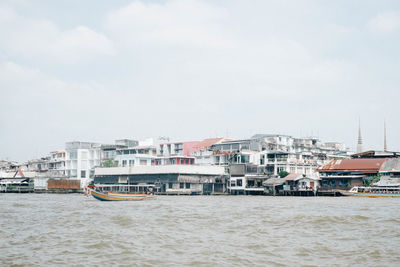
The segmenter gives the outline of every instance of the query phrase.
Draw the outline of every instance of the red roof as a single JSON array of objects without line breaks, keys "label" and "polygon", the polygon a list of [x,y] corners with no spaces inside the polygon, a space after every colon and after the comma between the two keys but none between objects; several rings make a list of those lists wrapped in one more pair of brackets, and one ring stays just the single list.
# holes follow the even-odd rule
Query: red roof
[{"label": "red roof", "polygon": [[359,158],[355,159],[350,159],[332,160],[327,164],[317,169],[320,172],[333,172],[350,171],[355,172],[353,171],[370,172],[379,172],[383,163],[389,159],[386,158]]}]

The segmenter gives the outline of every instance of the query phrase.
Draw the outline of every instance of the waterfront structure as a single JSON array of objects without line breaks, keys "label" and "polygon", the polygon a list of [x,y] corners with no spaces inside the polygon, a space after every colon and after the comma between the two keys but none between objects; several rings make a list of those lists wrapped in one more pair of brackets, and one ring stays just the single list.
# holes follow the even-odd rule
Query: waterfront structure
[{"label": "waterfront structure", "polygon": [[150,184],[154,185],[156,192],[168,194],[201,194],[222,193],[226,193],[226,181],[228,176],[224,167],[218,166],[175,165],[165,165],[163,166],[136,166],[132,168],[128,167],[102,168],[95,168],[94,184],[106,185],[107,184],[127,184],[131,185]]},{"label": "waterfront structure", "polygon": [[362,186],[365,179],[371,180],[378,175],[379,172],[382,165],[387,159],[383,158],[365,158],[363,159],[353,159],[333,160],[327,164],[319,168],[318,171],[320,175],[321,181],[321,191],[328,190],[326,191],[337,190],[348,190],[352,187],[357,186]]},{"label": "waterfront structure", "polygon": [[81,181],[81,186],[84,187],[90,182],[90,178],[94,176],[94,167],[99,166],[100,164],[100,152],[101,148],[100,144],[96,143],[86,142],[75,141],[71,142],[66,142],[66,176],[73,179],[77,179]]},{"label": "waterfront structure", "polygon": [[[400,182],[400,160],[398,152],[390,152],[369,151],[356,154],[351,159],[333,160],[327,164],[318,168],[321,180],[321,191],[344,190],[348,190],[355,186],[361,186],[367,183],[375,182],[379,185],[392,186]],[[382,179],[381,183],[377,182]]]},{"label": "waterfront structure", "polygon": [[282,179],[286,182],[285,183],[283,187],[283,191],[285,195],[300,196],[311,196],[315,195],[319,187],[319,184],[320,178],[316,176],[310,177],[308,177],[302,174],[291,173]]},{"label": "waterfront structure", "polygon": [[258,172],[259,169],[255,165],[240,163],[242,164],[234,164],[230,165],[228,169],[230,176],[230,178],[227,184],[228,193],[233,194],[258,195],[264,193],[264,188],[262,183],[269,177],[263,173]]},{"label": "waterfront structure", "polygon": [[294,138],[287,135],[265,134],[258,134],[249,139],[227,141],[212,145],[210,149],[213,151],[213,164],[218,165],[245,164],[253,164],[258,166],[263,169],[263,173],[270,175],[278,175],[280,171],[285,171],[289,173],[298,173],[308,175],[314,175],[316,168],[333,158],[344,158],[348,157],[348,152],[344,144],[336,142],[331,142],[323,143],[316,138]]}]

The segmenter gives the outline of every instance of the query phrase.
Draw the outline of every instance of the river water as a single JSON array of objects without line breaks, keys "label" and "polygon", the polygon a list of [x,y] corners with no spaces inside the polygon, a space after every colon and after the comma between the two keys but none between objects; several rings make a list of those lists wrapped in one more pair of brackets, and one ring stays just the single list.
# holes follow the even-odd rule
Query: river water
[{"label": "river water", "polygon": [[49,194],[0,194],[0,266],[53,266],[57,265],[76,266],[171,266],[180,265],[211,266],[363,266],[400,266],[400,220],[399,209],[400,199],[389,199],[310,197],[227,196],[158,196],[153,200],[133,202],[103,202],[76,194],[65,195]]}]

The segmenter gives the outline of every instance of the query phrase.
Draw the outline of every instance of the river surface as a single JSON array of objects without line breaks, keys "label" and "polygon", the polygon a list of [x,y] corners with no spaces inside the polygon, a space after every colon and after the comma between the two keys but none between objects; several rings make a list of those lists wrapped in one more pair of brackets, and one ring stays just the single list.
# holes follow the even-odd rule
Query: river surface
[{"label": "river surface", "polygon": [[400,266],[400,199],[375,199],[363,198],[236,196],[157,196],[154,200],[131,202],[103,202],[76,194],[65,195],[51,194],[0,194],[0,266],[176,266],[323,266]]}]

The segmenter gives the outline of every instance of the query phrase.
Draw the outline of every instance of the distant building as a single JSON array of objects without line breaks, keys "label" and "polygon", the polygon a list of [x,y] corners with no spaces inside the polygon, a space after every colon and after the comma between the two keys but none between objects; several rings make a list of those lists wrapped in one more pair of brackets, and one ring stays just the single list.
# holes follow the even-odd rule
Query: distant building
[{"label": "distant building", "polygon": [[127,167],[105,168],[95,168],[95,174],[94,183],[98,185],[117,184],[144,185],[154,185],[157,192],[168,194],[201,194],[226,193],[226,182],[227,176],[225,172],[225,168],[218,166],[175,165],[166,165],[164,166],[138,166],[131,168]]},{"label": "distant building", "polygon": [[227,141],[212,145],[210,149],[213,153],[213,159],[212,163],[216,165],[249,164],[256,165],[263,169],[262,173],[269,175],[277,175],[282,171],[310,175],[315,174],[315,169],[333,158],[348,158],[348,153],[344,144],[336,142],[323,143],[319,140],[315,138],[294,138],[287,135],[265,134],[258,134],[249,139]]},{"label": "distant building", "polygon": [[66,176],[66,151],[64,150],[60,150],[56,151],[50,152],[50,155],[48,163],[48,169],[61,175],[62,176]]},{"label": "distant building", "polygon": [[100,164],[100,151],[101,145],[97,143],[75,141],[73,142],[66,142],[66,159],[65,163],[66,169],[66,175],[71,178],[75,178],[81,180],[81,186],[85,186],[90,180],[94,175],[94,167],[99,166]]},{"label": "distant building", "polygon": [[[321,181],[321,186],[320,190],[335,190],[340,189],[347,190],[354,186],[361,186],[367,181],[368,183],[382,176],[386,178],[400,178],[400,158],[390,157],[382,157],[381,153],[373,151],[369,151],[361,154],[356,154],[356,158],[349,159],[333,160],[323,166],[319,167],[318,170]],[[366,155],[377,155],[379,156],[368,157]]]},{"label": "distant building", "polygon": [[117,139],[119,140],[115,140],[115,145],[119,146],[128,147],[134,147],[139,145],[139,141],[131,139]]},{"label": "distant building", "polygon": [[197,145],[201,142],[197,141],[192,141],[190,142],[179,142],[167,143],[159,144],[158,149],[158,155],[163,156],[169,157],[170,156],[190,156],[196,151],[200,149]]}]

